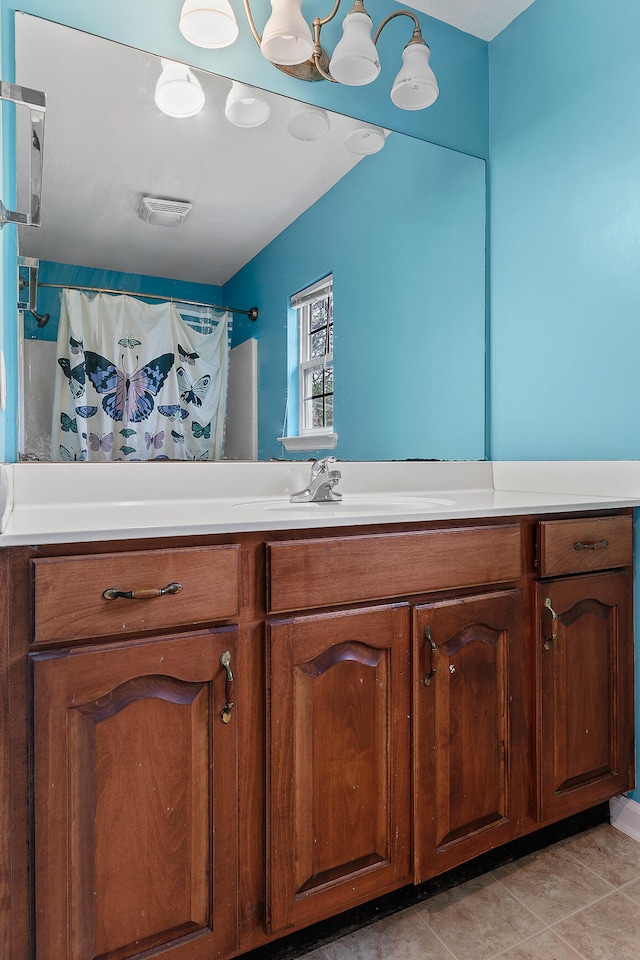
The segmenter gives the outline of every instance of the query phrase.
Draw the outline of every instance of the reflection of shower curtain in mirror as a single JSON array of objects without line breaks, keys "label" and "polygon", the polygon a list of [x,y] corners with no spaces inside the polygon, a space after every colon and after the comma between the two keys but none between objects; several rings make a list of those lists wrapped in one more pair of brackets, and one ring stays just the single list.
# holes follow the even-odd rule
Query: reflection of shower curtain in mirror
[{"label": "reflection of shower curtain in mirror", "polygon": [[63,291],[58,338],[51,459],[64,461],[209,460],[220,459],[224,435],[227,388],[229,315],[225,313],[211,321],[210,332],[200,332],[184,322],[173,303],[149,304],[128,296],[100,294],[91,297],[77,290]]}]

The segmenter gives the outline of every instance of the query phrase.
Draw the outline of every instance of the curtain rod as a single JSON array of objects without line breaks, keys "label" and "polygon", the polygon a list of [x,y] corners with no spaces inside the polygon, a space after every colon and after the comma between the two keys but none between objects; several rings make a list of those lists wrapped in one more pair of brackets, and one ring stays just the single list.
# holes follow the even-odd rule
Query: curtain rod
[{"label": "curtain rod", "polygon": [[138,292],[88,286],[50,283],[46,282],[38,282],[38,287],[65,289],[131,296],[135,297],[196,306],[207,307],[231,312],[235,314],[245,314],[253,321],[257,320],[259,313],[258,307],[252,307],[246,310],[229,306],[224,306],[180,298],[148,294]]}]

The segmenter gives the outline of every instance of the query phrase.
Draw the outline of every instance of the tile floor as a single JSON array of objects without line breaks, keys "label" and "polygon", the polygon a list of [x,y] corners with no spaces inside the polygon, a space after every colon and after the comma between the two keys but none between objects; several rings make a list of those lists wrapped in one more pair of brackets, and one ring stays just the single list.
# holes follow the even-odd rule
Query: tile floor
[{"label": "tile floor", "polygon": [[300,960],[491,960],[500,956],[501,960],[640,960],[640,844],[605,823],[453,888],[309,953]]}]

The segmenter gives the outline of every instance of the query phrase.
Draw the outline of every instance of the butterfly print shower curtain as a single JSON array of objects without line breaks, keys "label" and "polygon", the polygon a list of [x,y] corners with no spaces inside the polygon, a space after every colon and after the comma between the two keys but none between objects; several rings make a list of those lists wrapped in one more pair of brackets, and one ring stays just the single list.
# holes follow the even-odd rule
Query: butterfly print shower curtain
[{"label": "butterfly print shower curtain", "polygon": [[222,315],[212,333],[201,333],[187,325],[172,303],[149,304],[128,296],[100,294],[91,297],[79,291],[64,290],[62,296],[57,348],[57,364],[52,431],[52,459],[65,461],[200,460],[220,459],[222,454],[227,390],[229,315]]}]

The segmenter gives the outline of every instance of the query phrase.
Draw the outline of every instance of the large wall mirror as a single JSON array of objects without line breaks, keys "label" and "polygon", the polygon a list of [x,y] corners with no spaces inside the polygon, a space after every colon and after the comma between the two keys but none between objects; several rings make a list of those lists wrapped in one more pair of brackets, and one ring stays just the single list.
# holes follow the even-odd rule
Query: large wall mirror
[{"label": "large wall mirror", "polygon": [[[260,310],[257,322],[242,312],[234,313],[228,403],[229,434],[241,437],[237,448],[226,447],[223,457],[271,459],[325,454],[323,446],[292,453],[279,439],[290,427],[295,343],[291,296],[324,277],[333,276],[335,456],[344,459],[483,459],[485,452],[485,161],[389,130],[375,132],[385,145],[375,154],[354,153],[348,144],[362,139],[360,121],[332,113],[323,117],[307,113],[304,104],[273,93],[254,91],[269,109],[265,123],[245,128],[230,122],[224,112],[232,81],[194,68],[206,100],[202,112],[186,120],[162,114],[153,101],[162,61],[150,54],[25,14],[16,14],[16,82],[48,94],[41,227],[19,229],[19,255],[39,261],[37,310],[21,313],[22,394],[21,455],[24,459],[49,459],[56,347],[62,287],[109,289]],[[139,217],[144,196],[192,204],[185,222],[167,228]],[[242,434],[257,408],[256,436],[243,445]],[[318,122],[325,133],[314,140]]]}]

